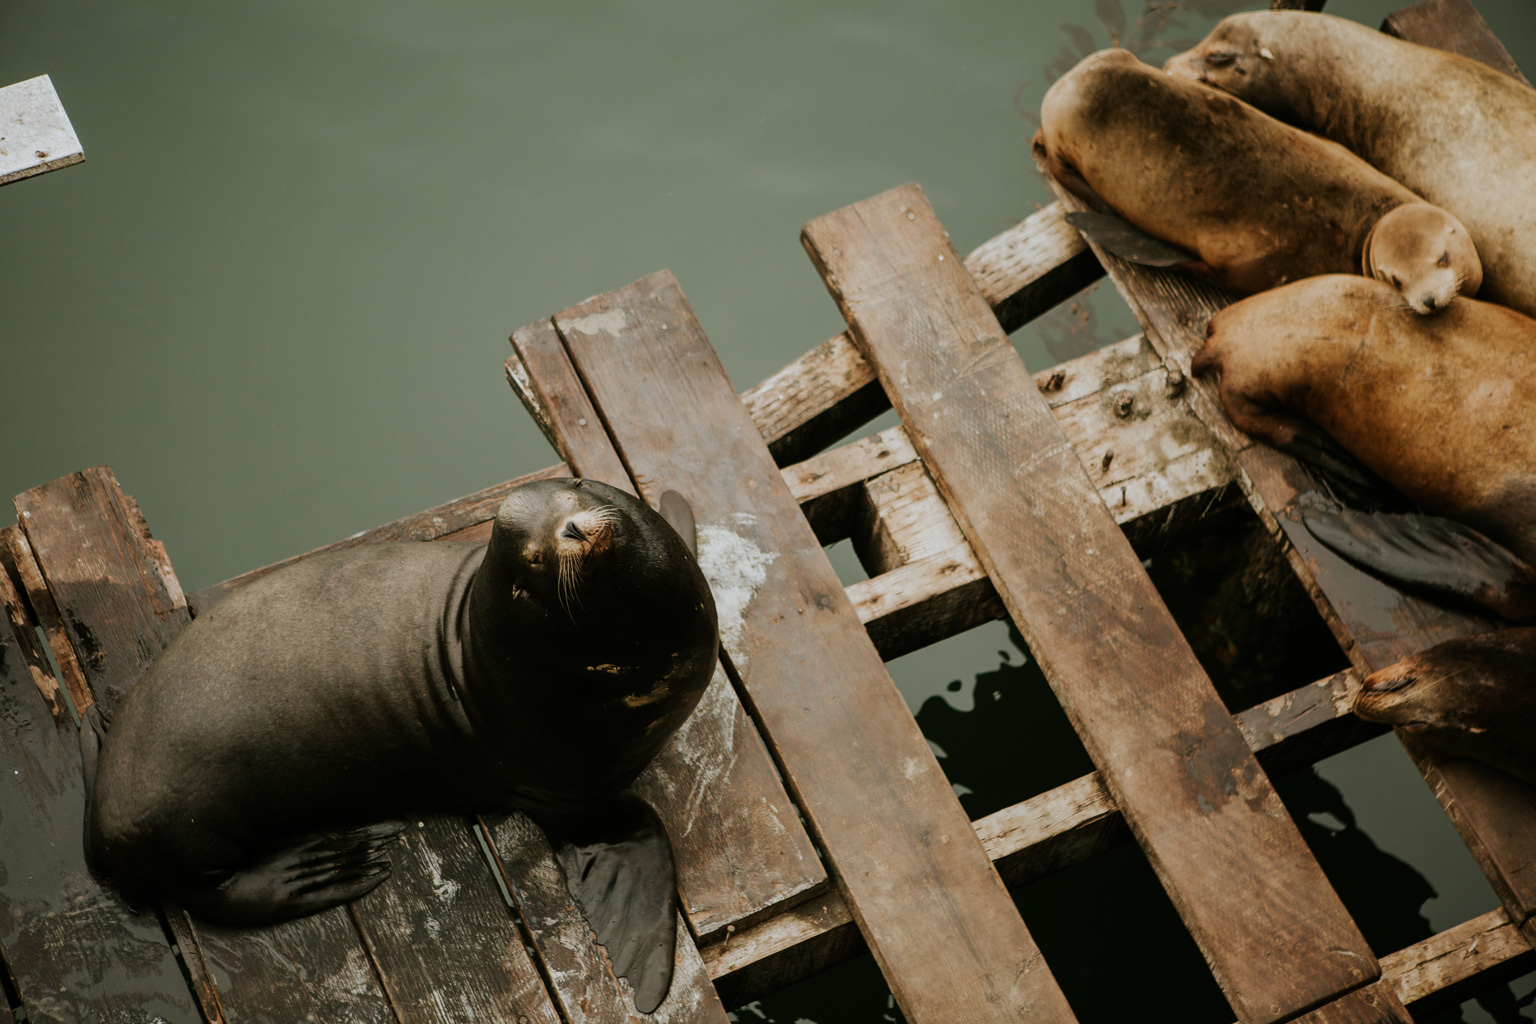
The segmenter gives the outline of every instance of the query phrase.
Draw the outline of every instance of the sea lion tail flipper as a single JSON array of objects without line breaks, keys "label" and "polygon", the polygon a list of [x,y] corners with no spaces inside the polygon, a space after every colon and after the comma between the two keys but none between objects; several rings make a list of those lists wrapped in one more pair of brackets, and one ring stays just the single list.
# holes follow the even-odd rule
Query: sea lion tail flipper
[{"label": "sea lion tail flipper", "polygon": [[1065,215],[1065,220],[1080,231],[1085,238],[1113,254],[1132,263],[1157,267],[1171,267],[1200,263],[1199,257],[1179,247],[1158,239],[1136,227],[1118,215],[1105,213],[1073,212]]},{"label": "sea lion tail flipper", "polygon": [[319,912],[362,896],[390,877],[391,870],[387,849],[401,837],[405,822],[387,821],[359,827],[310,835],[276,850],[207,887],[173,894],[191,913],[217,923],[240,925],[271,924]]},{"label": "sea lion tail flipper", "polygon": [[697,557],[697,542],[695,518],[691,506],[681,494],[674,490],[668,490],[662,493],[659,502],[659,510],[664,519],[668,522],[684,541],[690,552]]},{"label": "sea lion tail flipper", "polygon": [[565,873],[568,890],[611,959],[616,976],[627,978],[634,990],[635,1009],[650,1014],[662,1003],[670,986],[674,964],[678,909],[675,869],[668,837],[653,808],[628,792],[617,801],[604,807],[601,820],[582,820],[578,829],[547,828],[556,858]]},{"label": "sea lion tail flipper", "polygon": [[1302,512],[1302,523],[1319,541],[1349,561],[1369,571],[1410,588],[1427,591],[1487,609],[1511,622],[1536,622],[1536,571],[1507,549],[1477,531],[1455,521],[1419,514],[1393,514],[1309,509]]}]

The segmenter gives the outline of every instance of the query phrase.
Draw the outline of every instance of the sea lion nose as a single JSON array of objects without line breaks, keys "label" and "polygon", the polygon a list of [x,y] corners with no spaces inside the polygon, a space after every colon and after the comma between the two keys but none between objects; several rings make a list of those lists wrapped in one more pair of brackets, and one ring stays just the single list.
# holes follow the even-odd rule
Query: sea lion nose
[{"label": "sea lion nose", "polygon": [[1428,312],[1433,312],[1437,307],[1437,297],[1432,293],[1425,293],[1421,298],[1421,302]]}]

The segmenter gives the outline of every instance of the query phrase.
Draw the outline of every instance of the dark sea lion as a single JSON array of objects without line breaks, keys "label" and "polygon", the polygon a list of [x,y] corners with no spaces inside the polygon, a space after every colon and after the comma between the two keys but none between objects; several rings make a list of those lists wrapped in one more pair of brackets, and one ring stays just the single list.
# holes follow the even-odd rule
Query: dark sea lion
[{"label": "dark sea lion", "polygon": [[[1536,320],[1498,305],[1460,297],[1432,319],[1412,315],[1389,286],[1364,277],[1334,275],[1305,280],[1237,302],[1212,317],[1206,342],[1193,361],[1194,372],[1219,371],[1221,402],[1235,426],[1266,443],[1301,454],[1337,446],[1427,511],[1452,518],[1491,539],[1503,554],[1485,546],[1473,551],[1465,534],[1401,533],[1400,545],[1376,545],[1386,559],[1380,570],[1397,578],[1411,578],[1415,549],[1440,559],[1503,560],[1510,580],[1536,562]],[[1414,528],[1409,516],[1354,524],[1379,537]],[[1456,574],[1443,560],[1432,571]]]},{"label": "dark sea lion", "polygon": [[1043,102],[1034,149],[1052,175],[1091,206],[1107,207],[1154,238],[1189,251],[1196,259],[1187,269],[1224,287],[1248,294],[1321,273],[1366,273],[1398,284],[1404,298],[1423,314],[1445,306],[1455,294],[1474,294],[1482,277],[1477,251],[1459,222],[1337,144],[1295,129],[1209,86],[1164,74],[1121,49],[1091,54],[1051,87]]},{"label": "dark sea lion", "polygon": [[1173,75],[1214,86],[1291,124],[1339,142],[1426,200],[1449,211],[1464,224],[1481,257],[1484,279],[1480,297],[1536,316],[1536,90],[1474,59],[1394,38],[1347,19],[1321,14],[1259,11],[1226,17],[1197,47],[1169,59],[1164,66]]},{"label": "dark sea lion", "polygon": [[701,699],[717,660],[714,600],[687,542],[644,502],[596,480],[550,480],[517,487],[502,503],[488,545],[441,542],[367,545],[305,559],[254,581],[207,610],[181,632],[124,698],[104,732],[81,730],[89,790],[85,835],[89,860],[133,900],[164,895],[208,920],[255,925],[307,914],[359,897],[388,877],[386,847],[407,814],[522,809],[547,829],[575,897],[647,1013],[662,1001],[670,981],[676,917],[675,879],[667,838],[652,810],[626,789]]},{"label": "dark sea lion", "polygon": [[1362,718],[1399,727],[1421,739],[1428,747],[1449,755],[1474,758],[1536,784],[1536,627],[1523,627],[1447,641],[1409,657],[1367,677],[1354,702],[1354,712]]}]

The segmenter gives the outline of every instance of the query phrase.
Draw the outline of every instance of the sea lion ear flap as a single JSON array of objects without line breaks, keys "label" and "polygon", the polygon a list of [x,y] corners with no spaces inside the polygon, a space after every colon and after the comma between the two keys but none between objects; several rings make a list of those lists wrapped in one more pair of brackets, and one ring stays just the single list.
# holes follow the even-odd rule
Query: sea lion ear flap
[{"label": "sea lion ear flap", "polygon": [[629,979],[636,1009],[649,1015],[664,1001],[672,979],[678,924],[678,903],[674,862],[667,835],[653,808],[628,791],[602,809],[603,818],[594,825],[562,835],[560,830],[547,830],[556,859],[565,873],[567,888],[612,961],[615,975]]},{"label": "sea lion ear flap", "polygon": [[667,490],[660,496],[659,507],[660,513],[679,535],[692,554],[697,557],[696,523],[690,504],[676,490]]}]

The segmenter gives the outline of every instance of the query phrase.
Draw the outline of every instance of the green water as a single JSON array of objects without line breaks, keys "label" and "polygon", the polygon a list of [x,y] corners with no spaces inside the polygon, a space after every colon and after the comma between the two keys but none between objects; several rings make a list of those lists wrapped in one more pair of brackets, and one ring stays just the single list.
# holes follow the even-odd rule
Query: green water
[{"label": "green water", "polygon": [[[95,3],[0,0],[0,85],[49,72],[84,145],[87,163],[0,189],[0,378],[7,428],[0,492],[9,495],[88,465],[109,463],[164,542],[188,590],[549,464],[555,459],[501,378],[510,330],[665,266],[676,273],[737,386],[751,385],[844,326],[796,240],[804,221],[908,180],[919,181],[963,253],[1050,200],[1028,157],[1029,122],[1054,66],[1110,39],[1094,12],[1142,14],[1134,0],[1057,0],[1033,3],[467,3]],[[1313,814],[1328,835],[1375,843],[1439,893],[1422,905],[1426,921],[1442,930],[1497,903],[1397,746],[1388,737],[1324,764],[1347,809]],[[1117,861],[1021,892],[1020,904],[1084,1020],[1114,1016],[1096,1000],[1116,971],[1096,937],[1072,932],[1067,896],[1118,920],[1119,966],[1147,946],[1177,945],[1177,929],[1131,849]],[[891,666],[929,735],[950,736],[945,764],[972,802],[1007,752],[961,765],[986,701],[1044,711],[1022,655],[1000,623]],[[866,959],[754,1008],[741,1020],[876,1021],[888,1016],[885,988]],[[1136,330],[1107,287],[1094,294],[1087,326],[1056,315],[1016,336],[1031,368]],[[1478,6],[1524,68],[1536,67],[1530,0],[1482,0]],[[1160,979],[1219,1019],[1224,1011],[1197,959],[1186,991],[1174,966]],[[1332,0],[1329,10],[1375,25],[1398,2]],[[1190,11],[1164,33],[1168,41],[1201,37],[1212,19]],[[1332,798],[1304,779],[1298,807],[1330,807]],[[1468,1010],[1467,1021],[1522,1019],[1505,1010]],[[1209,14],[1244,5],[1188,0]]]}]

